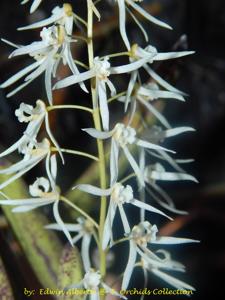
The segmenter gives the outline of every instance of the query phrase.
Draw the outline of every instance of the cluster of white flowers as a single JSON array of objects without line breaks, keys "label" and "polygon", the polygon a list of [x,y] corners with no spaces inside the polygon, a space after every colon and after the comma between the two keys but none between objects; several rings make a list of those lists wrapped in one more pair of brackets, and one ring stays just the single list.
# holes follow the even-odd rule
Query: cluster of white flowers
[{"label": "cluster of white flowers", "polygon": [[[100,14],[92,0],[87,0],[88,16],[87,22],[73,12],[71,5],[67,3],[53,9],[50,17],[31,25],[19,28],[20,31],[40,28],[40,40],[25,46],[17,45],[4,39],[3,41],[16,48],[9,56],[29,55],[34,61],[1,84],[0,88],[7,88],[24,77],[24,82],[7,95],[10,97],[29,84],[40,75],[44,73],[47,101],[37,100],[35,107],[22,103],[15,113],[19,121],[28,124],[21,138],[6,150],[0,154],[1,158],[16,151],[23,157],[20,161],[4,169],[0,169],[0,174],[12,175],[0,185],[1,190],[37,165],[40,161],[45,160],[47,178],[43,177],[37,178],[29,188],[31,199],[8,199],[0,201],[1,205],[14,205],[13,212],[26,212],[41,206],[53,204],[53,212],[56,222],[47,226],[48,229],[63,231],[72,246],[81,240],[81,255],[85,272],[82,282],[71,286],[95,290],[96,294],[90,299],[99,299],[99,287],[104,288],[107,293],[111,293],[111,289],[104,281],[105,271],[102,267],[105,256],[100,258],[99,271],[93,268],[90,244],[92,240],[96,241],[100,253],[109,251],[116,243],[127,242],[129,246],[129,253],[122,280],[122,290],[127,289],[132,275],[136,267],[142,267],[146,282],[149,271],[177,289],[194,289],[193,287],[163,271],[184,271],[184,266],[171,259],[169,252],[161,248],[156,251],[151,250],[151,244],[166,245],[196,242],[190,239],[159,236],[157,227],[148,221],[150,214],[146,217],[145,212],[158,214],[171,220],[172,218],[162,211],[148,203],[147,194],[160,205],[171,213],[186,213],[177,209],[168,194],[158,185],[158,181],[190,180],[196,182],[195,178],[184,171],[179,164],[188,162],[191,160],[174,160],[170,154],[175,152],[160,145],[166,139],[195,129],[188,127],[180,127],[172,128],[162,113],[155,108],[154,101],[158,99],[175,99],[183,102],[185,94],[174,87],[157,74],[151,66],[154,62],[177,58],[192,54],[194,51],[168,52],[160,53],[154,46],[148,45],[144,48],[136,44],[131,45],[126,30],[126,12],[128,12],[140,28],[147,41],[147,34],[136,16],[136,12],[149,21],[171,30],[170,26],[152,16],[133,0],[117,0],[119,15],[119,30],[127,51],[120,54],[128,56],[127,64],[113,67],[112,54],[102,57],[94,56],[91,46],[93,25],[92,20],[94,13],[100,20]],[[78,184],[73,190],[79,190],[101,198],[100,224],[90,216],[61,195],[60,190],[56,183],[57,167],[56,151],[64,162],[63,152],[69,152],[59,146],[50,129],[48,116],[50,110],[55,108],[52,90],[78,84],[84,92],[89,93],[84,81],[91,80],[92,90],[92,109],[70,104],[71,108],[87,110],[93,114],[94,127],[81,129],[98,141],[98,158],[83,152],[73,151],[73,153],[93,158],[100,164],[100,188],[89,184]],[[71,43],[77,42],[73,37],[73,25],[78,22],[87,27],[87,38],[89,61],[89,69],[83,72],[79,71],[71,50]],[[108,88],[112,99],[119,100],[126,115],[129,107],[129,117],[126,123],[118,122],[113,127],[110,118]],[[132,127],[135,114],[143,111],[140,106],[154,115],[159,124],[143,131]],[[63,201],[80,212],[82,216],[78,218],[76,223],[65,224],[59,214],[59,201]],[[111,79],[119,74],[129,74],[130,78],[126,93],[117,94],[117,90]],[[120,149],[134,172],[125,178],[120,178]],[[127,205],[132,205],[140,210],[140,223],[132,227],[127,211]],[[104,146],[104,140],[110,140],[111,144],[109,162],[110,179],[107,187]],[[114,224],[117,208],[123,225],[120,240],[114,240]],[[55,83],[60,63],[68,66],[72,75]],[[38,135],[43,122],[48,137],[40,141]],[[142,68],[147,72],[151,80],[143,84],[140,69]],[[138,189],[123,183],[136,176]],[[42,0],[32,0],[30,12],[35,12]],[[158,163],[147,165],[148,156],[158,159]],[[134,151],[136,147],[140,153],[139,160],[135,159]],[[165,171],[164,162],[172,167],[173,171]],[[22,5],[30,0],[23,0]],[[140,192],[139,200],[135,197]],[[104,205],[108,200],[108,207]],[[122,298],[126,297],[116,294]]]}]

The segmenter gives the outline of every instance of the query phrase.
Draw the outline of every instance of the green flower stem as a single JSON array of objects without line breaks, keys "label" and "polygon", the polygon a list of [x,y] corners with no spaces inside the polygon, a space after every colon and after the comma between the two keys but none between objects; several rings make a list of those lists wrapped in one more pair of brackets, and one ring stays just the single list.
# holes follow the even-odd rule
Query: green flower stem
[{"label": "green flower stem", "polygon": [[[60,148],[60,149],[62,152],[75,155],[80,156],[86,157],[96,161],[99,161],[98,157],[92,155],[85,152],[79,151],[68,149]],[[51,147],[51,151],[57,151],[58,153],[58,149],[55,147]]]},{"label": "green flower stem", "polygon": [[130,56],[129,52],[117,52],[119,53],[115,53],[108,55],[102,57],[102,58],[109,57],[110,58],[122,56]]},{"label": "green flower stem", "polygon": [[118,240],[114,241],[114,243],[109,247],[107,247],[107,251],[109,251],[111,247],[112,247],[120,243],[127,241],[131,240],[130,239],[129,237],[124,237],[126,238],[122,238]]},{"label": "green flower stem", "polygon": [[86,26],[84,27],[87,27],[87,22],[85,20],[75,13],[73,13],[74,18],[78,20],[79,22],[80,20],[80,24],[81,23]]},{"label": "green flower stem", "polygon": [[73,208],[82,215],[86,218],[87,218],[98,230],[99,226],[92,217],[91,217],[85,212],[73,203],[70,200],[63,196],[60,196],[60,199],[67,204]]},{"label": "green flower stem", "polygon": [[73,105],[52,105],[54,106],[49,106],[47,107],[47,111],[49,112],[53,110],[62,109],[73,109],[86,111],[92,114],[93,112],[94,111],[90,108],[84,107],[85,106]]},{"label": "green flower stem", "polygon": [[83,63],[78,60],[74,59],[73,61],[78,65],[79,65],[84,68],[84,69],[89,70],[89,69],[87,65]]},{"label": "green flower stem", "polygon": [[120,183],[122,184],[129,180],[130,179],[136,177],[136,174],[134,173],[132,173],[122,179],[121,181],[120,179]]},{"label": "green flower stem", "polygon": [[[93,17],[92,2],[91,0],[87,0],[87,23],[88,25],[87,29],[88,45],[88,52],[89,68],[91,69],[93,66],[94,57],[93,38]],[[99,166],[100,186],[102,189],[106,189],[106,167],[104,147],[102,140],[97,139],[97,143],[99,162]],[[96,81],[94,77],[91,81],[91,92],[92,96],[93,114],[94,125],[97,130],[102,130],[99,110],[98,107],[96,91]],[[102,245],[103,233],[106,214],[107,204],[107,200],[105,196],[102,196],[101,199],[100,215],[99,224],[99,239],[100,245]],[[99,247],[100,257],[100,268],[101,276],[104,277],[106,270],[106,254],[102,247]],[[104,296],[101,298],[104,299]]]},{"label": "green flower stem", "polygon": [[124,92],[121,92],[112,97],[108,99],[108,104],[120,97],[125,95],[126,93],[126,91],[122,91]]}]

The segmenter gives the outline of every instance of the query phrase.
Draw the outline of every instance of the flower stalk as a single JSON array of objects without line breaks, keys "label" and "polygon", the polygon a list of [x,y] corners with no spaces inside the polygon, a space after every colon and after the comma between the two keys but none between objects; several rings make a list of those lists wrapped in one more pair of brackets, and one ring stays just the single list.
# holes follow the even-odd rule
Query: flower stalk
[{"label": "flower stalk", "polygon": [[[88,44],[87,42],[88,52],[89,68],[92,69],[94,62],[94,58],[93,35],[93,11],[92,7],[93,3],[92,0],[87,0],[87,34]],[[106,181],[106,170],[105,155],[103,141],[97,138],[97,143],[99,162],[99,170],[100,186],[102,189],[106,189],[107,182]],[[96,82],[95,78],[91,78],[91,91],[93,110],[93,117],[95,129],[100,130],[100,132],[102,128],[101,126],[100,113],[98,108],[97,99],[96,86]],[[102,245],[104,229],[104,225],[106,216],[107,202],[106,196],[101,196],[100,214],[99,221],[99,237],[100,245]],[[100,246],[99,251],[100,261],[100,265],[99,269],[102,277],[104,277],[106,272],[106,252]]]}]

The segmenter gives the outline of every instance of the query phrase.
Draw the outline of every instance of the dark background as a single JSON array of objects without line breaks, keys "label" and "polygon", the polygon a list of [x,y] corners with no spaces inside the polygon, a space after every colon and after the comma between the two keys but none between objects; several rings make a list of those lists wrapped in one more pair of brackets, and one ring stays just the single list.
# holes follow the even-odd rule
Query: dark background
[{"label": "dark background", "polygon": [[[158,16],[168,22],[175,29],[171,32],[145,22],[143,23],[150,36],[151,43],[157,46],[160,50],[169,51],[174,47],[182,34],[187,34],[187,42],[178,43],[178,50],[188,49],[197,51],[195,55],[178,61],[168,62],[156,66],[161,75],[173,82],[176,86],[189,94],[186,103],[170,102],[165,109],[165,113],[173,126],[186,125],[196,127],[196,133],[185,135],[179,139],[175,138],[167,145],[176,150],[180,158],[194,158],[195,162],[186,166],[187,170],[198,178],[200,184],[168,184],[164,185],[168,192],[174,199],[178,207],[189,211],[190,215],[186,217],[177,217],[172,225],[163,226],[162,232],[200,239],[201,243],[197,245],[176,247],[176,251],[171,247],[172,253],[187,266],[187,274],[182,278],[197,288],[192,299],[222,299],[224,295],[225,273],[225,150],[224,142],[225,120],[225,87],[224,83],[225,63],[225,45],[224,41],[225,23],[225,2],[221,0],[208,1],[198,0],[173,0],[159,1],[148,1],[147,7],[156,9]],[[38,19],[41,15],[47,16],[56,2],[43,0],[40,11],[31,16],[27,17],[27,7],[19,5],[17,0],[6,1],[2,0],[0,4],[0,36],[17,43],[26,44],[38,38],[38,31],[28,32],[17,32],[16,27]],[[0,91],[0,130],[1,148],[6,147],[15,140],[15,132],[21,133],[23,129],[14,116],[14,110],[21,101],[32,103],[36,98],[44,97],[43,80],[38,79],[28,87],[11,99],[5,99],[6,91]],[[81,149],[85,147],[90,149],[94,146],[80,132],[79,128],[90,126],[91,121],[81,114],[66,111],[59,115],[55,114],[51,121],[60,144],[72,148],[76,146],[78,141]],[[96,42],[96,52],[100,55],[109,52],[115,52],[123,47],[119,37],[114,9],[110,4],[102,3],[104,28],[108,26],[105,34],[101,34],[101,28],[97,27],[100,34]],[[0,50],[0,78],[2,82],[30,61],[26,58],[18,58],[8,61],[7,57],[11,50],[9,46],[2,43]],[[68,157],[69,162],[60,175],[59,180],[65,191],[85,167],[85,162],[79,165],[72,158]],[[77,87],[71,87],[67,93],[56,95],[58,103],[71,103],[74,93],[79,97],[84,96]],[[129,35],[132,40],[144,45],[143,40],[137,27],[128,23]],[[78,0],[74,6],[77,13],[85,15],[84,1]],[[149,287],[166,286],[155,278],[151,278]],[[28,183],[42,171],[42,166],[26,178]],[[75,54],[82,59],[86,59],[84,50],[81,46]],[[127,83],[116,82],[118,89],[122,88]],[[107,24],[108,17],[114,25]],[[76,168],[70,168],[73,163]],[[10,263],[6,262],[10,268]]]}]

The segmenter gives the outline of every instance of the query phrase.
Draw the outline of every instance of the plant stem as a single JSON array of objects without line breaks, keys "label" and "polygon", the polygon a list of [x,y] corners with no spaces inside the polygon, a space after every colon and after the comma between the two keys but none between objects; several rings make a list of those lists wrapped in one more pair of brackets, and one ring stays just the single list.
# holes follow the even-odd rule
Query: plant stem
[{"label": "plant stem", "polygon": [[48,106],[47,109],[48,112],[53,110],[60,109],[74,109],[86,111],[92,114],[93,112],[94,111],[90,108],[82,106],[76,105],[55,105],[51,106]]},{"label": "plant stem", "polygon": [[[97,158],[99,157],[96,157],[90,154],[85,152],[79,151],[68,149],[60,148],[61,151],[65,153],[76,155],[86,157],[96,161],[100,160]],[[51,151],[57,151],[59,150],[55,147],[51,147]]]},{"label": "plant stem", "polygon": [[[100,215],[99,226],[99,239],[100,245],[99,249],[100,257],[100,268],[101,276],[104,277],[106,270],[106,255],[105,251],[101,248],[102,243],[104,226],[105,221],[107,204],[107,200],[105,196],[102,196],[101,199]],[[89,68],[91,69],[93,66],[94,57],[93,40],[93,17],[92,2],[91,0],[87,0],[87,10],[88,14],[87,19],[88,28],[87,26],[88,48],[88,52]],[[99,162],[100,188],[106,189],[106,170],[104,150],[104,146],[102,140],[97,139],[97,143]],[[94,125],[97,130],[102,130],[100,115],[98,107],[96,89],[96,81],[94,77],[91,81],[91,92],[92,96],[93,114]]]},{"label": "plant stem", "polygon": [[88,219],[98,230],[99,226],[90,216],[77,206],[66,198],[67,197],[62,196],[60,197],[62,201],[66,203],[77,211],[87,219]]},{"label": "plant stem", "polygon": [[126,93],[126,91],[122,91],[124,92],[121,92],[112,97],[108,99],[108,104],[120,97],[125,95]]}]

